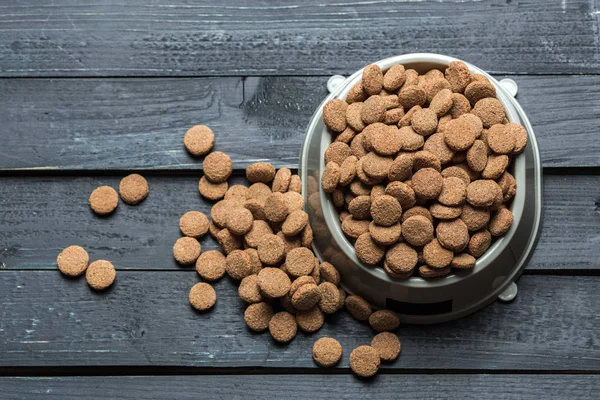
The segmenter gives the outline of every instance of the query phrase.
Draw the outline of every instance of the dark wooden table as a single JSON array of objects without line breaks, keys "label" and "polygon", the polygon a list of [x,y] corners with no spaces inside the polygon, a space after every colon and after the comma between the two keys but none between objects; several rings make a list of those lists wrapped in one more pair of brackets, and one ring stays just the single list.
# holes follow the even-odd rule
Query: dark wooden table
[{"label": "dark wooden table", "polygon": [[[597,398],[600,390],[600,70],[599,3],[593,0],[419,1],[349,1],[331,3],[321,0],[267,1],[129,1],[127,6],[108,0],[90,2],[25,0],[0,4],[0,398],[121,398],[125,399],[272,398],[430,397],[435,398]],[[341,312],[312,337],[301,333],[289,346],[278,346],[266,335],[250,334],[243,321],[243,305],[230,281],[217,282],[218,303],[213,311],[200,316],[187,305],[188,290],[198,279],[195,270],[177,266],[170,250],[178,235],[178,216],[191,209],[210,210],[196,192],[201,163],[185,154],[181,135],[193,124],[206,123],[218,134],[216,148],[232,155],[239,178],[245,165],[261,160],[296,169],[305,127],[316,106],[326,95],[326,81],[331,74],[349,74],[371,61],[408,52],[439,52],[468,60],[500,78],[509,75],[521,86],[518,98],[535,127],[544,166],[544,225],[537,249],[519,283],[519,296],[510,304],[495,303],[469,317],[436,326],[404,326],[399,330],[404,349],[398,361],[384,366],[375,380],[361,382],[348,371],[348,354],[353,347],[370,342],[371,331]],[[105,258],[117,265],[117,282],[108,293],[94,294],[83,280],[66,280],[56,270],[55,257],[62,248],[75,242],[86,246],[92,259]],[[121,204],[115,216],[100,219],[91,213],[86,199],[97,185],[117,186],[120,178],[132,170],[143,171],[152,189],[149,198],[137,208]],[[325,334],[338,338],[346,350],[340,366],[331,370],[317,369],[311,359],[312,342]],[[217,247],[206,238],[204,249]]]}]

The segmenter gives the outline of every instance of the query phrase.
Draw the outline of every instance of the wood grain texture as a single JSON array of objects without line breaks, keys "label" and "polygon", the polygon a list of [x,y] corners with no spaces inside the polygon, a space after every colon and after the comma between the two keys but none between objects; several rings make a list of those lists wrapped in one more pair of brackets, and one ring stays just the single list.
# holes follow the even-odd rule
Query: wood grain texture
[{"label": "wood grain texture", "polygon": [[[339,368],[347,369],[350,351],[357,346],[369,343],[373,335],[371,328],[354,320],[344,311],[329,317],[323,328],[313,335],[300,334],[288,345],[277,344],[267,333],[257,335],[248,331],[243,320],[244,306],[231,282],[224,278],[216,284],[217,304],[211,311],[201,314],[193,310],[187,300],[190,288],[199,280],[195,272],[151,272],[119,271],[115,283],[107,293],[93,293],[83,279],[69,280],[56,271],[0,271],[0,367],[37,366],[159,366],[222,367],[314,368],[311,350],[315,339],[324,336],[334,336],[345,350]],[[382,367],[399,371],[419,369],[520,370],[600,371],[600,316],[597,312],[600,277],[524,276],[519,281],[519,296],[511,303],[495,303],[476,313],[456,321],[433,326],[402,326],[399,333],[404,349],[398,360]]]},{"label": "wood grain texture", "polygon": [[[4,111],[0,116],[0,171],[10,172],[16,169],[37,170],[54,170],[199,169],[202,161],[189,156],[182,145],[182,136],[190,126],[201,123],[209,125],[217,135],[216,149],[229,153],[239,169],[259,160],[269,161],[277,165],[297,168],[299,151],[306,127],[314,111],[326,96],[326,77],[253,77],[244,80],[237,78],[167,79],[0,79],[0,107]],[[535,127],[544,167],[600,167],[600,142],[595,138],[600,127],[600,76],[514,76],[520,87],[518,99]]]},{"label": "wood grain texture", "polygon": [[393,393],[402,394],[402,398],[438,398],[450,393],[453,398],[480,400],[489,398],[498,399],[571,399],[594,400],[600,385],[597,375],[492,375],[488,374],[468,375],[381,375],[370,381],[362,381],[350,375],[256,375],[250,376],[228,375],[194,376],[118,376],[96,377],[0,377],[0,389],[5,399],[42,399],[50,397],[59,397],[63,399],[97,399],[150,400],[171,398],[197,400],[200,392],[203,398],[224,398],[233,400],[240,399],[259,398],[263,400],[276,399],[306,399],[309,392],[312,399],[341,399],[388,398]]},{"label": "wood grain texture", "polygon": [[[87,198],[95,187],[106,184],[117,188],[121,176],[74,177],[0,178],[0,185],[4,192],[0,200],[0,218],[7,229],[0,229],[0,267],[6,269],[55,269],[56,255],[68,245],[79,244],[87,249],[92,259],[106,258],[112,261],[118,269],[158,269],[181,270],[172,257],[172,246],[179,236],[178,220],[188,210],[200,210],[209,215],[212,204],[200,198],[197,188],[198,177],[177,175],[173,176],[153,175],[147,177],[150,187],[150,196],[138,206],[129,206],[121,202],[115,214],[107,218],[98,217],[90,210]],[[592,272],[600,270],[600,231],[600,214],[597,209],[600,202],[600,176],[547,176],[544,183],[544,211],[542,231],[537,248],[526,270],[548,271],[557,270]],[[205,250],[219,247],[208,235],[201,243]],[[237,177],[229,182],[247,184],[245,178]]]},{"label": "wood grain texture", "polygon": [[185,0],[148,2],[139,0],[120,4],[105,0],[84,4],[68,0],[58,0],[50,4],[39,0],[2,5],[0,17],[0,71],[5,76],[235,75],[309,75],[353,72],[369,62],[398,54],[421,52],[436,52],[462,58],[490,71],[510,73],[574,73],[599,72],[598,32],[593,3],[585,0],[558,1],[537,0],[527,1],[422,1],[418,3],[392,0],[368,1],[352,0],[330,3],[321,0],[264,2],[252,0],[239,5],[213,1],[198,4]]}]

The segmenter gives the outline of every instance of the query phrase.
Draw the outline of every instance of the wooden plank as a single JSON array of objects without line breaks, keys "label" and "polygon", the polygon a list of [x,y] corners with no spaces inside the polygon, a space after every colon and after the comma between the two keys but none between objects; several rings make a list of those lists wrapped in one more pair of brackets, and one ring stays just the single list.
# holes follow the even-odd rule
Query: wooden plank
[{"label": "wooden plank", "polygon": [[[288,345],[277,344],[268,334],[254,334],[247,329],[243,320],[244,306],[231,282],[224,278],[216,284],[217,304],[210,312],[201,315],[191,308],[187,300],[189,289],[199,280],[194,272],[153,272],[119,271],[115,285],[106,293],[93,293],[83,279],[69,280],[54,271],[0,271],[0,330],[0,367],[87,366],[152,366],[313,368],[311,346],[318,337],[333,336],[343,345],[344,353],[339,369],[347,369],[349,353],[358,345],[370,343],[373,333],[369,326],[354,321],[345,310],[329,318],[323,328],[313,335],[300,334]],[[402,355],[394,362],[383,367],[398,371],[421,369],[444,370],[448,369],[542,371],[600,371],[600,346],[598,305],[600,277],[524,276],[519,281],[519,296],[510,304],[497,302],[474,314],[456,321],[434,326],[402,326],[399,333],[403,346]]]},{"label": "wooden plank", "polygon": [[65,0],[55,1],[51,4],[38,0],[3,5],[0,11],[0,69],[3,76],[23,76],[226,75],[301,75],[351,73],[366,64],[392,55],[427,51],[451,55],[468,60],[488,70],[507,73],[586,73],[599,71],[598,38],[594,4],[586,0],[558,1],[534,0],[526,2],[491,0],[442,2],[431,0],[414,3],[389,0],[366,2],[358,0],[330,3],[319,0],[262,2],[253,0],[238,5],[213,1],[197,4],[185,0],[150,2],[138,0],[122,4],[104,0],[86,4]]},{"label": "wooden plank", "polygon": [[171,398],[196,400],[200,392],[204,398],[246,399],[250,398],[271,399],[306,399],[309,392],[312,399],[387,398],[392,393],[402,393],[402,398],[437,398],[451,392],[453,398],[470,399],[540,399],[595,399],[600,386],[597,375],[492,375],[488,374],[466,375],[412,375],[378,375],[373,381],[363,381],[349,375],[254,375],[250,376],[230,375],[184,376],[33,377],[0,377],[0,389],[7,400],[18,399],[39,399],[53,396],[65,399],[106,399],[149,400]]},{"label": "wooden plank", "polygon": [[[178,225],[179,217],[189,210],[196,209],[209,214],[212,203],[202,200],[197,191],[198,176],[188,175],[147,175],[151,191],[148,199],[136,207],[121,203],[114,215],[108,218],[97,217],[89,208],[88,197],[95,187],[107,184],[117,189],[120,176],[74,177],[70,176],[27,178],[18,177],[0,178],[0,185],[4,192],[0,200],[0,218],[6,228],[0,230],[0,267],[7,269],[55,269],[56,255],[65,247],[72,244],[82,244],[89,252],[92,259],[106,258],[114,262],[118,269],[160,269],[181,270],[172,257],[172,245],[180,235]],[[543,228],[539,243],[527,269],[540,271],[559,270],[592,272],[600,270],[599,225],[598,200],[600,196],[600,176],[559,176],[546,175],[545,179]],[[219,247],[208,235],[201,243],[205,250]],[[244,177],[231,178],[231,184],[247,184]]]},{"label": "wooden plank", "polygon": [[[290,77],[262,78],[255,77],[244,80],[237,78],[165,79],[0,79],[0,106],[4,112],[0,116],[0,135],[3,144],[0,150],[0,171],[10,172],[16,169],[37,170],[51,170],[200,169],[201,161],[188,155],[182,145],[182,138],[186,129],[195,124],[204,123],[212,127],[217,135],[217,149],[229,153],[240,169],[257,160],[270,161],[277,165],[297,168],[299,151],[306,127],[314,111],[326,96],[326,77]],[[519,99],[534,125],[545,167],[587,167],[600,166],[600,143],[596,139],[600,118],[600,76],[520,76],[514,78],[520,86]]]}]

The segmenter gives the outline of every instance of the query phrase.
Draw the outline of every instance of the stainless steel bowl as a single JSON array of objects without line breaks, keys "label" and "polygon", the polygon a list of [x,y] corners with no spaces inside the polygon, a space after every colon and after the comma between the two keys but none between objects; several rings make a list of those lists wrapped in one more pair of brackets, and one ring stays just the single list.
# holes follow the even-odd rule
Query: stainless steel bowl
[{"label": "stainless steel bowl", "polygon": [[[332,138],[322,120],[322,106],[333,98],[345,98],[348,92],[361,78],[362,70],[358,71],[336,86],[331,93],[318,108],[310,121],[300,155],[300,168],[307,211],[315,234],[314,250],[319,257],[334,264],[341,273],[343,286],[349,293],[361,295],[377,307],[395,309],[405,323],[432,323],[455,319],[480,309],[494,300],[519,277],[534,247],[538,236],[541,217],[541,166],[539,152],[531,125],[521,107],[505,87],[481,69],[466,63],[472,72],[485,75],[496,88],[498,100],[504,105],[509,120],[523,125],[528,132],[529,142],[526,150],[515,158],[511,167],[517,183],[517,191],[510,208],[514,216],[513,226],[504,236],[495,241],[488,251],[479,259],[472,270],[458,271],[441,278],[426,280],[417,276],[406,279],[394,279],[388,276],[382,268],[366,266],[359,261],[352,245],[342,232],[338,213],[327,194],[322,191],[320,185],[320,174],[324,167],[323,155]],[[435,54],[408,54],[382,60],[376,63],[384,70],[395,64],[402,64],[421,73],[433,68],[443,69],[456,58]]]}]

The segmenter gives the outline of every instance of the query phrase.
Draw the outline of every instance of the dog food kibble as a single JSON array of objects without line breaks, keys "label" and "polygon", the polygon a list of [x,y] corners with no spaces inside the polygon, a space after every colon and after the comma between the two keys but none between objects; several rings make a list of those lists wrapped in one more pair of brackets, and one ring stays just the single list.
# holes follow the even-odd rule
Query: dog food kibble
[{"label": "dog food kibble", "polygon": [[305,284],[299,287],[292,296],[292,304],[297,310],[304,311],[311,309],[318,304],[321,299],[321,293],[319,287],[313,283],[308,283],[310,284]]},{"label": "dog food kibble", "polygon": [[249,232],[253,226],[253,222],[254,222],[252,213],[248,209],[241,207],[236,207],[230,211],[226,221],[226,227],[232,234],[237,235],[243,235]]},{"label": "dog food kibble", "polygon": [[233,250],[227,255],[225,268],[227,273],[232,279],[237,280],[241,280],[247,276],[252,274],[253,270],[251,262],[248,254],[241,250]]},{"label": "dog food kibble", "polygon": [[432,222],[424,216],[420,215],[415,215],[405,220],[402,224],[402,235],[405,240],[412,245],[418,247],[423,246],[431,241],[434,236],[434,228]]},{"label": "dog food kibble", "polygon": [[428,108],[416,111],[413,116],[411,122],[412,127],[415,132],[423,136],[428,136],[435,132],[438,122],[436,113],[432,110]]},{"label": "dog food kibble", "polygon": [[[383,258],[385,254],[385,248],[376,243],[371,236],[371,234],[367,232],[360,235],[357,239],[355,243],[355,248],[356,254],[360,261],[368,265],[375,265],[379,263]],[[368,229],[368,220],[367,223],[367,231]]]},{"label": "dog food kibble", "polygon": [[205,198],[213,201],[222,199],[226,194],[228,190],[228,182],[216,183],[211,182],[203,176],[200,180],[198,185],[198,189],[201,195]]},{"label": "dog food kibble", "polygon": [[368,321],[373,330],[377,332],[389,331],[393,331],[399,327],[400,321],[398,316],[394,311],[382,309],[374,312],[370,315]]},{"label": "dog food kibble", "polygon": [[213,287],[207,283],[201,282],[194,285],[191,289],[189,295],[189,301],[192,306],[197,310],[201,311],[205,311],[213,307],[216,301],[216,293]]},{"label": "dog food kibble", "polygon": [[212,130],[206,126],[202,125],[196,125],[185,132],[184,139],[184,146],[189,153],[195,156],[202,156],[208,154],[213,148],[215,141],[215,136]]},{"label": "dog food kibble", "polygon": [[314,255],[311,250],[305,247],[299,247],[289,251],[286,256],[285,261],[287,269],[288,274],[294,277],[298,277],[310,274],[314,267]]},{"label": "dog food kibble", "polygon": [[269,322],[268,328],[271,335],[275,340],[281,343],[286,343],[292,340],[295,336],[297,332],[297,325],[295,317],[290,313],[285,311],[281,311],[274,315]]},{"label": "dog food kibble", "polygon": [[208,281],[215,281],[221,278],[226,273],[226,258],[223,254],[216,250],[210,250],[201,254],[196,261],[196,270],[200,277]]},{"label": "dog food kibble", "polygon": [[275,168],[269,163],[258,162],[250,165],[246,169],[246,177],[251,183],[255,183],[259,182],[264,184],[268,184],[272,182],[275,176],[276,172]]},{"label": "dog food kibble", "polygon": [[359,321],[367,321],[372,313],[373,312],[370,304],[363,298],[355,295],[346,296],[345,305],[348,311],[353,317]]},{"label": "dog food kibble", "polygon": [[332,338],[328,337],[324,337],[319,339],[314,343],[312,352],[314,361],[321,367],[331,367],[335,365],[340,361],[342,354],[342,347],[340,343],[336,340]]},{"label": "dog food kibble", "polygon": [[354,373],[361,377],[370,377],[376,374],[380,366],[381,360],[378,352],[374,347],[363,345],[354,349],[351,353],[349,359],[349,363],[351,368]]},{"label": "dog food kibble", "polygon": [[195,238],[199,238],[205,235],[208,231],[209,225],[209,221],[205,214],[201,212],[197,211],[190,211],[183,215],[180,219],[179,226],[181,231],[183,235]]},{"label": "dog food kibble", "polygon": [[477,102],[473,108],[472,113],[480,118],[482,122],[484,128],[489,128],[496,124],[501,124],[506,117],[504,107],[496,98],[487,97],[482,99]]},{"label": "dog food kibble", "polygon": [[323,108],[323,119],[326,126],[334,132],[338,133],[344,131],[347,125],[346,118],[346,112],[348,105],[344,100],[334,99],[327,102]]},{"label": "dog food kibble", "polygon": [[298,310],[296,314],[296,321],[299,328],[304,331],[310,333],[315,332],[323,326],[325,317],[323,313],[318,306],[316,306],[306,311]]},{"label": "dog food kibble", "polygon": [[144,200],[148,195],[149,190],[147,181],[144,177],[138,174],[131,174],[121,179],[119,187],[119,192],[121,197],[124,202],[128,204],[133,205],[137,204]]},{"label": "dog food kibble", "polygon": [[261,293],[269,298],[278,298],[287,294],[290,290],[291,282],[287,274],[279,268],[274,268],[268,267],[262,269],[258,274],[258,285]]},{"label": "dog food kibble", "polygon": [[465,223],[469,231],[477,231],[485,227],[489,221],[490,217],[490,212],[488,208],[484,207],[480,208],[474,207],[468,204],[465,204],[462,209],[460,216],[461,220]]},{"label": "dog food kibble", "polygon": [[492,205],[498,194],[502,192],[498,184],[492,180],[477,180],[467,185],[467,201],[472,205],[476,207],[488,207]]},{"label": "dog food kibble", "polygon": [[466,253],[461,253],[456,255],[455,255],[450,265],[452,268],[459,269],[469,269],[474,267],[476,262],[476,258],[471,255]]},{"label": "dog food kibble", "polygon": [[399,355],[401,351],[401,344],[399,338],[394,334],[390,332],[382,332],[375,335],[371,342],[371,345],[378,353],[382,361],[392,361],[396,359]]},{"label": "dog food kibble", "polygon": [[89,256],[86,250],[79,246],[74,245],[66,248],[57,256],[57,263],[59,271],[65,275],[73,277],[79,276],[85,272],[89,263]]},{"label": "dog food kibble", "polygon": [[443,186],[443,178],[439,172],[432,168],[423,168],[414,173],[412,180],[412,187],[416,195],[424,199],[434,199],[438,197],[442,190]]},{"label": "dog food kibble", "polygon": [[320,293],[319,306],[322,312],[328,314],[332,314],[338,310],[339,302],[339,291],[337,287],[333,284],[329,282],[322,282],[318,287]]},{"label": "dog food kibble", "polygon": [[258,277],[256,274],[252,274],[242,279],[242,280],[238,289],[238,293],[241,299],[247,303],[251,304],[256,303],[263,301],[263,297],[260,293],[258,286]]},{"label": "dog food kibble", "polygon": [[201,252],[201,246],[199,242],[194,238],[185,236],[178,239],[175,243],[173,247],[173,253],[175,260],[179,263],[183,265],[188,265],[192,264],[196,262]]},{"label": "dog food kibble", "polygon": [[468,233],[468,229],[465,223],[460,219],[458,218],[451,221],[443,221],[439,222],[436,228],[436,237],[440,244],[447,249],[457,252],[458,251],[462,251],[467,245],[470,238]]},{"label": "dog food kibble", "polygon": [[228,155],[222,152],[212,152],[205,157],[202,168],[207,179],[214,183],[220,183],[224,182],[228,179],[232,172],[233,167],[231,159]]},{"label": "dog food kibble", "polygon": [[337,269],[331,263],[327,262],[322,262],[319,267],[320,271],[320,275],[323,280],[331,283],[335,285],[339,285],[341,280],[340,275]]},{"label": "dog food kibble", "polygon": [[244,319],[248,327],[252,330],[256,332],[262,332],[269,328],[269,323],[273,316],[273,309],[270,303],[264,302],[260,302],[258,303],[250,304],[246,309],[244,315]]},{"label": "dog food kibble", "polygon": [[501,208],[493,214],[490,220],[488,229],[492,236],[500,236],[505,234],[510,228],[512,224],[513,220],[513,214],[509,209],[505,208]]},{"label": "dog food kibble", "polygon": [[471,236],[468,246],[468,253],[477,258],[484,254],[490,246],[491,244],[492,237],[489,231],[485,230],[480,230]]},{"label": "dog food kibble", "polygon": [[432,216],[440,220],[449,220],[454,219],[460,216],[462,211],[462,206],[446,206],[438,203],[434,203],[430,206],[429,210]]},{"label": "dog food kibble", "polygon": [[437,239],[433,239],[432,241],[423,247],[423,256],[424,260],[430,267],[435,268],[443,268],[448,266],[451,262],[453,258],[453,252],[445,248],[441,245]]},{"label": "dog food kibble", "polygon": [[118,204],[118,199],[119,197],[116,191],[112,188],[108,186],[102,186],[95,189],[91,194],[89,198],[90,206],[95,213],[99,215],[107,215],[113,212],[117,208]]},{"label": "dog food kibble", "polygon": [[98,260],[91,263],[88,267],[86,271],[86,279],[90,287],[96,290],[103,290],[107,288],[112,285],[116,277],[116,272],[114,266],[109,262],[105,260]]},{"label": "dog food kibble", "polygon": [[306,226],[308,222],[308,214],[302,210],[296,210],[288,215],[286,219],[283,223],[281,228],[284,235],[289,236],[294,236],[300,233]]}]

